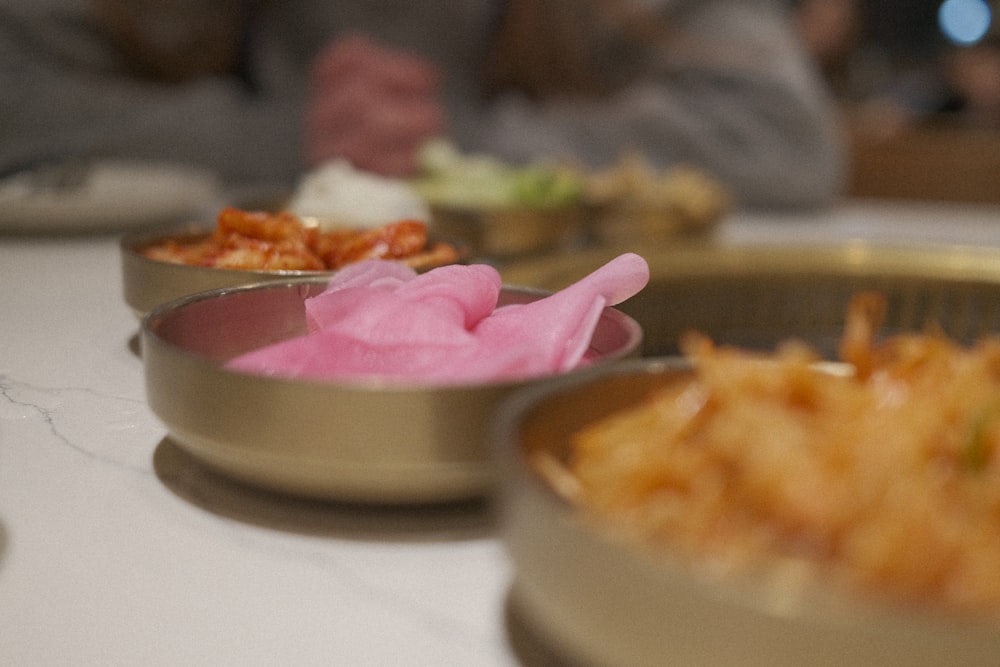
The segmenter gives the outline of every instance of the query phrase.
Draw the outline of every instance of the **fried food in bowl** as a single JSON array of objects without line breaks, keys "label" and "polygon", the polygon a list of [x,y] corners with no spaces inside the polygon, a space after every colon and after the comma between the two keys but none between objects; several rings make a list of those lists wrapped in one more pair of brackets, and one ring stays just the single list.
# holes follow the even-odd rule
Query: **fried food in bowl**
[{"label": "fried food in bowl", "polygon": [[935,332],[904,333],[876,340],[881,302],[870,294],[853,301],[840,346],[843,364],[832,367],[807,343],[791,340],[769,353],[717,346],[699,334],[685,340],[686,358],[648,359],[518,393],[501,410],[495,435],[502,468],[501,513],[504,539],[516,567],[511,604],[530,627],[568,658],[590,664],[903,665],[990,665],[1000,653],[1000,589],[995,574],[1000,566],[1000,429],[995,399],[1000,393],[1000,339],[990,339],[964,347]]}]

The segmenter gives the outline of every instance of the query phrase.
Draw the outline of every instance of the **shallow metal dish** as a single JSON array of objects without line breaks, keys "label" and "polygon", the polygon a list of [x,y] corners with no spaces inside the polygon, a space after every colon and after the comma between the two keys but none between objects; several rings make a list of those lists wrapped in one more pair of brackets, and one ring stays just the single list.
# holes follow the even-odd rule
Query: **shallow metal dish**
[{"label": "shallow metal dish", "polygon": [[547,209],[515,208],[479,209],[437,206],[432,206],[430,227],[439,237],[454,239],[464,245],[474,257],[508,261],[516,258],[540,255],[568,247],[581,239],[584,232],[586,212],[584,208],[575,206]]},{"label": "shallow metal dish", "polygon": [[669,207],[628,206],[616,207],[594,206],[587,222],[588,237],[593,243],[612,247],[635,246],[647,247],[654,245],[676,244],[708,241],[727,212],[723,207],[710,211],[689,211],[681,207]]},{"label": "shallow metal dish", "polygon": [[716,665],[781,666],[995,665],[1000,652],[1000,628],[903,609],[864,604],[824,590],[815,582],[777,568],[771,577],[729,583],[703,578],[663,554],[652,555],[611,536],[611,531],[591,520],[556,493],[528,462],[533,452],[543,451],[565,460],[572,432],[642,398],[650,389],[683,378],[688,368],[678,358],[632,360],[530,388],[513,396],[500,407],[494,431],[500,483],[498,496],[502,536],[515,571],[509,602],[512,617],[563,664],[609,665]]},{"label": "shallow metal dish", "polygon": [[[497,403],[513,391],[543,381],[535,380],[433,388],[397,384],[312,382],[250,375],[224,370],[223,362],[239,354],[306,331],[303,300],[325,289],[325,279],[301,279],[211,291],[186,297],[155,309],[143,321],[141,342],[149,406],[167,427],[172,440],[203,462],[232,477],[273,490],[311,497],[362,502],[429,502],[461,499],[488,493],[494,481],[488,445],[488,425]],[[638,355],[643,333],[633,319],[610,307],[604,311],[591,344],[602,356],[600,363]],[[544,292],[505,286],[500,303],[527,302],[543,296]]]},{"label": "shallow metal dish", "polygon": [[[884,331],[914,330],[935,322],[952,337],[967,342],[987,332],[1000,331],[1000,248],[945,247],[900,248],[857,243],[831,246],[699,247],[637,248],[650,265],[650,283],[620,308],[640,322],[644,331],[644,352],[649,356],[676,355],[678,338],[685,330],[696,329],[720,342],[767,350],[791,336],[806,340],[831,357],[841,332],[846,306],[852,294],[865,289],[879,290],[889,299]],[[506,282],[555,291],[584,276],[621,252],[617,248],[585,250],[569,255],[516,262],[500,268]]]},{"label": "shallow metal dish", "polygon": [[303,277],[331,277],[333,272],[299,271],[259,271],[224,269],[194,266],[151,259],[141,254],[144,248],[169,238],[184,242],[201,240],[212,234],[212,229],[202,224],[191,223],[185,225],[153,230],[140,231],[124,235],[120,241],[123,295],[126,302],[139,319],[157,306],[184,296],[213,289],[257,283],[267,281],[280,281]]},{"label": "shallow metal dish", "polygon": [[[141,254],[144,248],[168,239],[184,242],[200,241],[213,234],[213,229],[197,222],[184,225],[152,230],[133,232],[122,237],[120,244],[123,291],[124,299],[139,319],[155,307],[184,296],[208,290],[271,281],[281,281],[312,277],[329,279],[335,271],[263,270],[242,270],[195,266],[151,259]],[[464,247],[457,245],[460,261],[464,261],[467,253]]]}]

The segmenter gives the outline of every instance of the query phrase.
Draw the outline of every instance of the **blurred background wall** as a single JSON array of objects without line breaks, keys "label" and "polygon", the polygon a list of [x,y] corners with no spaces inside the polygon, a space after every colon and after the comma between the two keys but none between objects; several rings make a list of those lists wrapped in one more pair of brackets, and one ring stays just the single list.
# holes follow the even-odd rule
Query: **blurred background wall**
[{"label": "blurred background wall", "polygon": [[804,41],[829,80],[842,111],[852,150],[850,194],[858,196],[894,197],[1000,203],[1000,0],[794,0],[799,29]]}]

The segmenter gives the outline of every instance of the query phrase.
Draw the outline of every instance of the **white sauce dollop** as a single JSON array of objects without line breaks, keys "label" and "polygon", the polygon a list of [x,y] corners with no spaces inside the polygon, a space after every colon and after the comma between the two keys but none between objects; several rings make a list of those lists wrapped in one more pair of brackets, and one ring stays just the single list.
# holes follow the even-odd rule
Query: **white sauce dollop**
[{"label": "white sauce dollop", "polygon": [[314,222],[322,227],[348,226],[355,227],[375,227],[405,219],[414,219],[429,223],[431,213],[426,203],[405,181],[385,177],[369,172],[358,170],[345,160],[333,160],[304,175],[292,197],[288,207],[290,211],[307,221]]}]

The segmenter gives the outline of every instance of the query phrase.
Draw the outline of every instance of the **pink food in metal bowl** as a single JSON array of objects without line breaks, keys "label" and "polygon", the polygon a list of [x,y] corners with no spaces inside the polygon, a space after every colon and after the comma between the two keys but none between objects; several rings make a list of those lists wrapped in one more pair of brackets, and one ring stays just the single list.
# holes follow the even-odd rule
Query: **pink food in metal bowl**
[{"label": "pink food in metal bowl", "polygon": [[483,264],[442,266],[422,274],[397,263],[381,260],[367,261],[345,267],[334,276],[324,292],[305,301],[309,333],[260,348],[232,359],[226,367],[240,372],[305,379],[334,380],[372,378],[440,384],[514,380],[568,371],[588,364],[591,337],[604,308],[618,304],[639,292],[649,281],[649,268],[643,257],[627,252],[562,290],[529,303],[497,306],[503,280],[495,268]]}]

